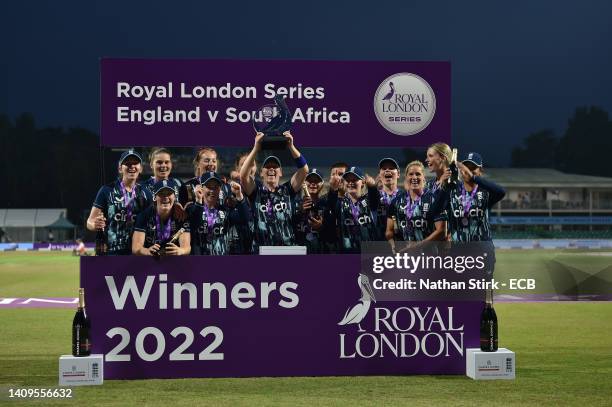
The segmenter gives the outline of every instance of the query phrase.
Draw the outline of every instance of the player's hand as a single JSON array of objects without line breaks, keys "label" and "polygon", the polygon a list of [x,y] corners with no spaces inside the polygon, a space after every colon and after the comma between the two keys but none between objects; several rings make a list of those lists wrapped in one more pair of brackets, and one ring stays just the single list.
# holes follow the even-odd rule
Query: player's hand
[{"label": "player's hand", "polygon": [[377,188],[382,189],[383,184],[383,180],[379,173],[375,179]]},{"label": "player's hand", "polygon": [[242,201],[244,198],[244,196],[242,192],[241,186],[239,183],[232,181],[230,183],[231,191],[238,201]]},{"label": "player's hand", "polygon": [[330,190],[335,191],[337,191],[340,187],[341,179],[340,177],[332,176],[331,176],[329,180],[329,186]]},{"label": "player's hand", "polygon": [[180,247],[173,243],[168,243],[167,245],[166,243],[165,249],[166,255],[171,255],[176,256],[181,255],[182,251]]},{"label": "player's hand", "polygon": [[473,174],[471,170],[461,162],[457,162],[457,166],[464,181],[466,182],[470,182],[473,178]]},{"label": "player's hand", "polygon": [[346,193],[346,183],[344,179],[342,179],[341,178],[340,183],[338,190],[338,193],[339,197],[344,197]]},{"label": "player's hand", "polygon": [[312,199],[309,197],[304,197],[304,198],[300,206],[300,211],[305,212],[312,208],[313,204]]},{"label": "player's hand", "polygon": [[293,137],[290,131],[285,131],[284,133],[283,131],[283,136],[284,136],[287,142],[287,146],[288,148],[292,148],[293,146]]},{"label": "player's hand", "polygon": [[446,169],[442,175],[441,176],[439,182],[441,185],[445,184],[450,177],[451,177],[452,173],[450,169]]},{"label": "player's hand", "polygon": [[198,204],[202,204],[203,203],[204,193],[202,185],[196,185],[193,190],[194,190],[195,197],[196,201]]},{"label": "player's hand", "polygon": [[100,231],[104,231],[106,224],[106,218],[103,216],[105,215],[100,214],[99,216],[95,218],[94,223],[95,229]]},{"label": "player's hand", "polygon": [[255,151],[260,151],[261,149],[261,145],[264,135],[264,133],[262,132],[257,132],[255,137],[254,148],[257,150]]},{"label": "player's hand", "polygon": [[317,231],[319,231],[322,227],[323,221],[321,217],[319,216],[310,216],[308,220],[308,222],[312,230]]},{"label": "player's hand", "polygon": [[377,184],[376,180],[372,177],[371,176],[366,174],[365,177],[365,182],[367,186],[367,187],[371,188],[376,186]]},{"label": "player's hand", "polygon": [[160,245],[156,243],[157,244],[155,244],[148,248],[149,254],[149,255],[153,256],[157,254],[159,254],[158,253],[160,249]]}]

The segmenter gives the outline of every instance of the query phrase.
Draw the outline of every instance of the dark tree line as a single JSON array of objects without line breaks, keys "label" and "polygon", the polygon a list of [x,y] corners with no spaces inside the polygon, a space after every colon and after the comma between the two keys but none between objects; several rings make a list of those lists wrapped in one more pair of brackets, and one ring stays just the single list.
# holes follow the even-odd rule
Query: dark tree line
[{"label": "dark tree line", "polygon": [[552,130],[542,130],[528,136],[523,142],[523,146],[517,147],[512,151],[512,167],[540,167],[555,168],[564,172],[600,176],[612,176],[612,168],[609,155],[612,150],[612,124],[606,111],[597,107],[579,107],[569,120],[567,128],[560,138],[556,137]]},{"label": "dark tree line", "polygon": [[0,197],[0,208],[68,208],[68,219],[78,225],[83,225],[82,212],[84,208],[90,208],[100,183],[99,139],[97,134],[82,128],[63,129],[58,127],[37,129],[34,118],[31,114],[25,113],[16,118],[13,123],[7,115],[0,115],[0,173],[8,189]]}]

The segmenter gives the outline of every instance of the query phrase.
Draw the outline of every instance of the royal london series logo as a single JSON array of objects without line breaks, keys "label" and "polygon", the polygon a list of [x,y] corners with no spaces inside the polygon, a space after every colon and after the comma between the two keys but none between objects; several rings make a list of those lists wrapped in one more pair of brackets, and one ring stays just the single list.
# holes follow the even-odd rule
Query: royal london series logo
[{"label": "royal london series logo", "polygon": [[431,123],[436,111],[436,100],[434,92],[430,85],[418,75],[410,73],[397,73],[387,78],[379,85],[374,98],[374,110],[378,120],[384,128],[394,134],[402,136],[409,136],[419,133]]},{"label": "royal london series logo", "polygon": [[357,281],[361,294],[358,304],[348,308],[343,317],[338,323],[344,333],[339,333],[339,359],[374,358],[409,358],[421,355],[431,358],[440,357],[462,357],[464,353],[464,325],[457,323],[454,314],[454,307],[414,306],[402,306],[400,302],[387,307],[374,306],[373,311],[373,318],[367,318],[372,304],[376,299],[368,278],[365,274],[360,274]]}]

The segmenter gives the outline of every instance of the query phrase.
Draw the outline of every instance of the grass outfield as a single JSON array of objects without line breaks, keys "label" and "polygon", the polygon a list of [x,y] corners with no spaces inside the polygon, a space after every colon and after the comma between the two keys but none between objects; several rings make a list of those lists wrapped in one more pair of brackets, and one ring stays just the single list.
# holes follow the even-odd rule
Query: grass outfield
[{"label": "grass outfield", "polygon": [[[93,405],[232,405],[409,405],[413,406],[460,405],[612,405],[612,341],[609,335],[612,330],[612,302],[560,302],[556,303],[501,303],[496,305],[500,326],[501,344],[517,352],[517,379],[513,381],[476,382],[462,376],[353,377],[152,380],[132,381],[106,381],[104,386],[74,388],[74,399],[65,401],[11,402],[6,405],[61,405],[87,402]],[[57,383],[57,355],[69,352],[72,309],[0,309],[0,403],[6,401],[7,387],[55,387]],[[74,296],[78,279],[78,259],[62,253],[1,253],[0,258],[0,297],[18,297],[41,296],[51,297]],[[568,254],[549,251],[499,252],[498,272],[505,267],[523,273],[528,266],[538,270],[537,256],[555,256]],[[566,260],[584,267],[584,259],[570,257]]]}]

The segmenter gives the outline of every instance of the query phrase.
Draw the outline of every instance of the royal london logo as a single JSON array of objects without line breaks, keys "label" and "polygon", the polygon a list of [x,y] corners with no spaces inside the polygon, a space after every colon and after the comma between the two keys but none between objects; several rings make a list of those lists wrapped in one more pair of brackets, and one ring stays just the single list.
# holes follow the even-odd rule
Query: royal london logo
[{"label": "royal london logo", "polygon": [[464,355],[464,324],[458,325],[454,316],[454,307],[440,307],[398,306],[401,302],[392,302],[394,306],[373,308],[373,318],[368,316],[372,303],[376,301],[369,279],[365,274],[360,274],[357,281],[361,294],[359,302],[347,310],[338,324],[345,333],[339,333],[339,359],[374,358],[409,358],[421,355],[432,358],[437,357],[458,357]]},{"label": "royal london logo", "polygon": [[435,114],[436,106],[436,100],[434,92],[430,85],[418,75],[410,73],[397,73],[387,78],[379,85],[374,98],[374,109],[377,119],[384,128],[394,134],[402,136],[409,136],[419,133],[430,124]]},{"label": "royal london logo", "polygon": [[359,332],[366,332],[361,328],[360,324],[368,312],[372,301],[376,302],[368,277],[361,273],[358,278],[358,283],[362,295],[359,303],[347,310],[342,320],[337,325],[357,324],[359,328]]}]

